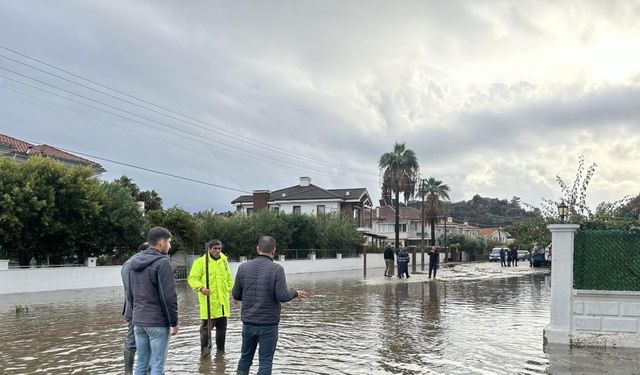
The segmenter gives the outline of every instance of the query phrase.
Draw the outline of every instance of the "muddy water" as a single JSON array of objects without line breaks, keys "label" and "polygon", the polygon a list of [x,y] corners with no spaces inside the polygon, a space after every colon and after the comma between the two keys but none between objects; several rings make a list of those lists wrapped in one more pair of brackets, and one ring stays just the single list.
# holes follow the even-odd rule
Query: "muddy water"
[{"label": "muddy water", "polygon": [[[549,319],[549,278],[542,274],[523,274],[518,277],[502,277],[483,279],[447,277],[442,281],[427,283],[418,282],[419,275],[415,275],[409,282],[389,281],[375,275],[365,280],[351,273],[290,276],[289,281],[292,286],[310,290],[315,297],[306,302],[293,302],[284,306],[277,353],[274,364],[274,374],[528,374],[639,373],[640,356],[631,352],[610,352],[556,349],[547,354],[542,351],[542,331]],[[0,374],[121,374],[122,346],[125,328],[121,315],[122,291],[117,288],[0,296]],[[241,326],[237,307],[230,320],[227,338],[227,354],[204,361],[199,360],[198,311],[196,298],[186,285],[180,284],[181,333],[172,339],[167,366],[167,374],[234,374],[239,355]],[[14,309],[17,304],[29,307],[28,313],[17,316]]]}]

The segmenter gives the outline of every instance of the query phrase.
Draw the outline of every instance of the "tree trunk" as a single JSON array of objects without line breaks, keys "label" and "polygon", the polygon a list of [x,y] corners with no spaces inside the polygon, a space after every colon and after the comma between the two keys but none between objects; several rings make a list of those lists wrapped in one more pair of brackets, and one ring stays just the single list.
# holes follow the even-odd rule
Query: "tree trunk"
[{"label": "tree trunk", "polygon": [[395,194],[395,244],[395,248],[399,250],[399,228],[400,230],[399,223],[400,214],[399,195],[399,189],[396,189]]},{"label": "tree trunk", "polygon": [[435,236],[435,231],[436,219],[435,217],[431,217],[431,235],[430,244],[431,246],[435,246],[436,241]]}]

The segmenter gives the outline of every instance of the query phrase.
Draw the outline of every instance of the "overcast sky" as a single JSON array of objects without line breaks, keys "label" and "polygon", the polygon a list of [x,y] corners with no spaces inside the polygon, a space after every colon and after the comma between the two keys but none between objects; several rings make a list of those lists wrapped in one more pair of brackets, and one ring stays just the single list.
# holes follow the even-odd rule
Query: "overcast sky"
[{"label": "overcast sky", "polygon": [[[475,194],[502,198],[521,197],[526,202],[538,204],[541,198],[558,198],[557,173],[572,182],[580,155],[599,165],[588,194],[591,205],[640,192],[640,29],[639,1],[265,1],[188,2],[110,1],[13,1],[0,1],[0,44],[175,112],[170,113],[146,103],[136,102],[156,112],[83,88],[0,56],[0,75],[60,94],[63,98],[0,77],[0,132],[14,137],[47,144],[243,190],[276,189],[296,184],[299,176],[309,175],[314,183],[325,188],[366,187],[376,201],[379,196],[378,158],[400,140],[418,153],[422,177],[436,176],[450,186],[452,200],[468,199]],[[165,206],[179,205],[192,211],[208,209],[230,210],[230,201],[241,193],[169,178],[99,160],[108,171],[102,177],[110,180],[126,173],[144,189],[156,189],[165,200]],[[136,101],[1,49],[1,54],[130,101]],[[65,97],[107,110],[112,114],[69,101]],[[34,78],[71,92],[63,92],[27,78]],[[71,94],[80,94],[110,107]]]}]

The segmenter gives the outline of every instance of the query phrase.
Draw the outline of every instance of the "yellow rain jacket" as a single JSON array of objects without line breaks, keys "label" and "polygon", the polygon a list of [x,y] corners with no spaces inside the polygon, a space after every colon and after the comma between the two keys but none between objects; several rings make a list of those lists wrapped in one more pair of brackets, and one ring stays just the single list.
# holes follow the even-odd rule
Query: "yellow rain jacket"
[{"label": "yellow rain jacket", "polygon": [[230,270],[227,258],[224,254],[220,253],[220,257],[217,261],[207,253],[194,261],[188,278],[188,282],[190,286],[198,295],[200,307],[200,315],[203,320],[207,320],[206,295],[200,292],[200,288],[206,288],[205,256],[209,256],[209,278],[210,300],[210,314],[212,319],[223,317],[228,317],[230,314],[230,294],[234,284],[234,280]]}]

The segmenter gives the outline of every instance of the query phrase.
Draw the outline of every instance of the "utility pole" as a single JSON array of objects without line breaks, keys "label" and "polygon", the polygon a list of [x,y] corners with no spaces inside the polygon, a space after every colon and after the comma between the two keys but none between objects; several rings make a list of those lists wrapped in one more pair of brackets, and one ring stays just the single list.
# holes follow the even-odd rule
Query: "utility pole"
[{"label": "utility pole", "polygon": [[421,268],[423,272],[425,269],[425,254],[424,247],[425,233],[424,235],[425,227],[425,191],[424,191],[426,179],[421,179],[420,191],[422,200],[421,205],[421,264]]}]

